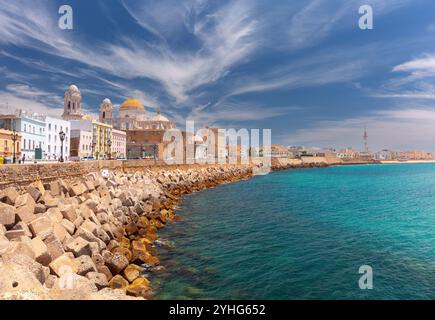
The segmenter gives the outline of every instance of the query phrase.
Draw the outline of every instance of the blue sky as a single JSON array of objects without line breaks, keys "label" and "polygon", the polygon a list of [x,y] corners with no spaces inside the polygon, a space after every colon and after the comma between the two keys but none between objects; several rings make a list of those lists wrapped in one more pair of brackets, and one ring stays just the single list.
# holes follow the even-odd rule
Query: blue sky
[{"label": "blue sky", "polygon": [[[348,0],[274,1],[256,0],[234,1],[181,0],[138,1],[134,0],[46,1],[0,1],[0,110],[23,108],[54,115],[62,114],[64,90],[72,83],[78,85],[82,92],[84,106],[88,112],[96,114],[102,99],[107,96],[118,106],[127,97],[141,98],[151,114],[158,107],[182,127],[185,119],[196,120],[195,124],[239,128],[271,128],[273,142],[282,144],[340,148],[350,146],[361,150],[364,127],[369,131],[369,147],[375,151],[383,148],[435,150],[435,2],[427,0]],[[374,12],[374,30],[358,29],[358,7],[363,4],[372,5]],[[74,11],[74,30],[58,29],[58,7],[63,4],[70,4]]]}]

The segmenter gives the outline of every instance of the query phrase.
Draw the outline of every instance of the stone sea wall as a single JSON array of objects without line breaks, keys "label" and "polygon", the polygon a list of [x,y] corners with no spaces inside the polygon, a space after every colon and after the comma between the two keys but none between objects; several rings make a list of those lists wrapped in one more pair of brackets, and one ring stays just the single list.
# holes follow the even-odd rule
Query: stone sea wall
[{"label": "stone sea wall", "polygon": [[[107,161],[103,162],[5,166],[1,168],[2,186],[0,193],[0,279],[0,299],[105,299],[152,298],[153,294],[148,278],[152,272],[158,272],[161,268],[154,246],[159,245],[158,230],[177,218],[172,210],[183,194],[250,177],[252,173],[252,166],[230,165],[200,166],[169,166],[140,162]],[[103,177],[99,171],[104,168],[111,169],[109,177]]]}]

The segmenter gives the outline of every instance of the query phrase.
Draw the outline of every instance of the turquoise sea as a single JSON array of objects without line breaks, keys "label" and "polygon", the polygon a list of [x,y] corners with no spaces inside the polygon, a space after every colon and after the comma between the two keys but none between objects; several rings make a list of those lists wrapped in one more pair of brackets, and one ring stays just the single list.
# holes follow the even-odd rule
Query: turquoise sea
[{"label": "turquoise sea", "polygon": [[[435,164],[398,164],[394,165],[361,165],[285,171],[221,186],[190,195],[185,197],[177,213],[183,217],[183,221],[174,223],[160,232],[161,239],[171,240],[172,248],[159,248],[159,256],[166,269],[157,273],[153,280],[158,299],[425,299],[435,299]],[[373,290],[361,290],[358,285],[359,276],[358,270],[361,265],[370,265],[373,269]]]}]

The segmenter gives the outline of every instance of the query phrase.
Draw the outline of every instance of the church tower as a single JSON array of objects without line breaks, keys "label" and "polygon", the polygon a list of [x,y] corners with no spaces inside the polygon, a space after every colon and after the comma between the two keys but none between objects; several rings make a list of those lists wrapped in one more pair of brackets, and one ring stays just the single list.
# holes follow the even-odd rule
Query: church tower
[{"label": "church tower", "polygon": [[111,99],[105,98],[101,104],[100,106],[99,113],[99,121],[106,124],[113,125],[113,105],[110,100]]},{"label": "church tower", "polygon": [[80,120],[84,117],[83,116],[81,108],[81,94],[77,86],[75,85],[70,85],[64,96],[64,112],[62,116],[63,119],[68,121],[71,120]]}]

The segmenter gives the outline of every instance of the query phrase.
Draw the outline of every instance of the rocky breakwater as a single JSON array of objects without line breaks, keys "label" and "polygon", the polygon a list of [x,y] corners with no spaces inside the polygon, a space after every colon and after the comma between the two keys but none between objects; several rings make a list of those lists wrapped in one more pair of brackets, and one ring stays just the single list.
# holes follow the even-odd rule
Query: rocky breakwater
[{"label": "rocky breakwater", "polygon": [[148,278],[149,274],[163,268],[155,254],[155,244],[158,237],[158,230],[177,218],[172,210],[183,194],[250,177],[252,173],[250,166],[210,166],[178,169],[145,169],[140,172],[111,172],[107,175],[96,172],[83,177],[66,180],[60,179],[49,183],[33,182],[30,186],[12,187],[0,191],[0,299],[110,299],[149,298],[153,295]]}]

